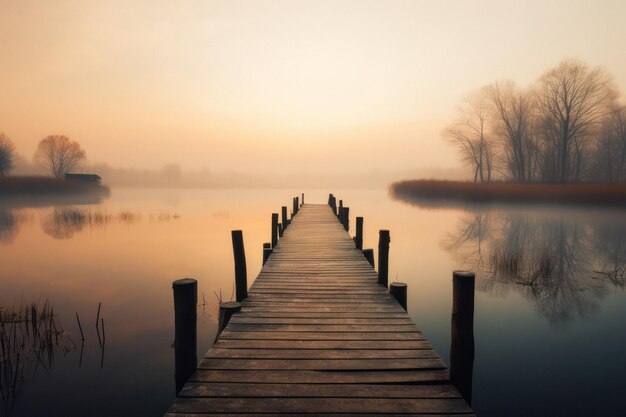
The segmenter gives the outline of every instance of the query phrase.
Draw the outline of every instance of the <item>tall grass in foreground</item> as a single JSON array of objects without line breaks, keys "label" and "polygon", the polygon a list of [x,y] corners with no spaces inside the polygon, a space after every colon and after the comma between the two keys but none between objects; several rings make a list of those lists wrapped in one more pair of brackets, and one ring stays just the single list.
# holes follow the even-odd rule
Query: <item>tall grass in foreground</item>
[{"label": "tall grass in foreground", "polygon": [[52,306],[46,299],[43,304],[39,302],[7,309],[0,307],[0,394],[2,398],[3,415],[9,415],[13,408],[17,398],[22,395],[25,383],[39,372],[44,372],[50,375],[56,354],[59,350],[65,355],[78,348],[69,335],[63,328]]}]

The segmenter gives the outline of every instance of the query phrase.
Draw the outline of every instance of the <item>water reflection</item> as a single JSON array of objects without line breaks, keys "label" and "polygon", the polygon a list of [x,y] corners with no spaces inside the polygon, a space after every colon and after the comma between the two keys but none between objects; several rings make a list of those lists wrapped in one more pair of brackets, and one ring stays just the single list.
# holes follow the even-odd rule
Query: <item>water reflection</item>
[{"label": "water reflection", "polygon": [[[39,215],[42,230],[48,235],[56,239],[69,239],[86,228],[103,228],[111,224],[133,225],[142,221],[143,217],[141,213],[128,210],[123,210],[112,213],[96,208],[89,207],[87,208],[71,206],[59,206]],[[0,243],[8,244],[13,242],[18,234],[22,223],[29,222],[36,218],[24,209],[6,208],[0,208]],[[163,223],[177,220],[181,217],[179,213],[161,212],[148,214],[149,223]]]},{"label": "water reflection", "polygon": [[570,215],[540,212],[523,213],[492,210],[471,210],[461,216],[455,231],[449,234],[442,242],[442,246],[456,257],[458,263],[479,272],[478,289],[496,295],[504,295],[512,290],[518,291],[533,302],[541,314],[554,324],[570,322],[576,318],[589,316],[598,310],[600,301],[607,293],[609,285],[623,287],[626,267],[626,223],[611,218],[590,216],[582,218]]},{"label": "water reflection", "polygon": [[18,232],[19,228],[19,224],[21,223],[22,219],[18,211],[9,209],[0,209],[0,243],[5,243],[5,244],[13,242]]}]

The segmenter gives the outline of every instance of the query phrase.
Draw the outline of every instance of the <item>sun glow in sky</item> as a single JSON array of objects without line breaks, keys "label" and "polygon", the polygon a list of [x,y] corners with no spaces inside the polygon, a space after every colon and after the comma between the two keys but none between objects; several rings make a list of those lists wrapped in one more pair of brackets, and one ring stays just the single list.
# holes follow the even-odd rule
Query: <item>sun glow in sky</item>
[{"label": "sun glow in sky", "polygon": [[186,168],[246,171],[292,169],[302,172],[319,170],[358,171],[373,169],[410,169],[457,166],[457,153],[441,139],[441,131],[453,116],[454,107],[469,92],[495,80],[512,79],[525,86],[566,57],[575,57],[610,70],[622,90],[626,90],[626,2],[620,1],[332,1],[59,1],[0,1],[0,130],[13,138],[20,153],[30,159],[40,138],[51,133],[65,134],[83,144],[90,161],[129,167],[156,168],[173,161]]}]

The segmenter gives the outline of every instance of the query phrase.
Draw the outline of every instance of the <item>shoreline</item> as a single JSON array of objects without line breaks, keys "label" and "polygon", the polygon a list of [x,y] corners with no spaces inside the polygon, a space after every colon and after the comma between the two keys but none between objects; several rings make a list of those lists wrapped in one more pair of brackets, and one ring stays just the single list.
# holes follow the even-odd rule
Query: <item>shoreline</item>
[{"label": "shoreline", "polygon": [[442,206],[463,203],[487,205],[496,204],[523,204],[568,205],[608,207],[617,207],[626,206],[626,183],[587,183],[565,184],[527,183],[498,182],[478,183],[458,181],[428,180],[406,180],[392,183],[389,188],[390,194],[394,197],[402,200],[420,203],[431,206],[436,205]]},{"label": "shoreline", "polygon": [[12,198],[17,197],[36,197],[71,196],[86,195],[102,197],[107,197],[111,194],[109,187],[105,185],[93,184],[78,180],[70,180],[39,176],[10,176],[0,178],[0,198],[8,197]]}]

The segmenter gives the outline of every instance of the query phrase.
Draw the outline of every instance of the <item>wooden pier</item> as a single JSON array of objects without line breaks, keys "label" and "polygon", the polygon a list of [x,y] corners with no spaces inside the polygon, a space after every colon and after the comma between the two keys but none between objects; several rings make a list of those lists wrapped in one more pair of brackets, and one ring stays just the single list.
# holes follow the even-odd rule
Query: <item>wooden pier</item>
[{"label": "wooden pier", "polygon": [[241,312],[234,314],[214,345],[205,355],[167,413],[167,417],[234,416],[364,416],[387,415],[417,416],[434,415],[473,415],[473,411],[450,382],[448,370],[429,343],[386,287],[378,284],[378,275],[328,205],[303,204],[286,229],[242,302]]}]

